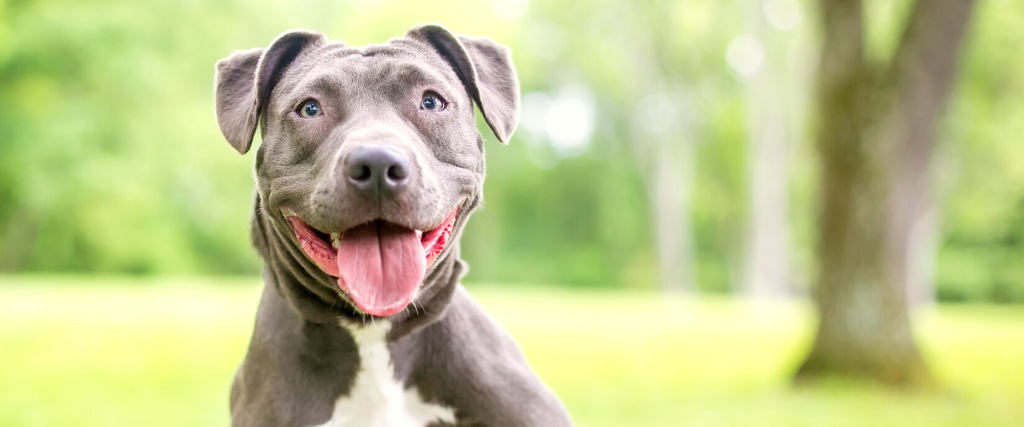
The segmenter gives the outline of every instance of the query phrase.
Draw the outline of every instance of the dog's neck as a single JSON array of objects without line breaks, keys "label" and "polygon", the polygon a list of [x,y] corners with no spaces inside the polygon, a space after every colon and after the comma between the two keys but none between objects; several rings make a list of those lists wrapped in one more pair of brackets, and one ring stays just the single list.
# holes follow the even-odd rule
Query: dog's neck
[{"label": "dog's neck", "polygon": [[[252,240],[264,262],[263,272],[266,285],[276,291],[288,304],[294,314],[305,321],[322,324],[338,324],[339,320],[352,324],[359,324],[370,321],[369,315],[361,314],[337,292],[337,279],[326,274],[312,261],[307,258],[287,225],[277,220],[261,207],[261,197],[257,195],[252,224]],[[452,236],[450,245],[428,270],[418,295],[406,310],[389,317],[391,328],[387,336],[389,341],[394,341],[427,325],[441,317],[449,304],[459,281],[466,272],[466,265],[459,255],[458,231]]]}]

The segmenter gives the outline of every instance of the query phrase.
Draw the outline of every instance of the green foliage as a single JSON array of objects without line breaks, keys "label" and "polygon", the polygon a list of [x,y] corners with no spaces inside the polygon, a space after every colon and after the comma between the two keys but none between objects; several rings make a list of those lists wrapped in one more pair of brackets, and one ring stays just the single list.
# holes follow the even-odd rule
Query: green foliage
[{"label": "green foliage", "polygon": [[1022,302],[1024,297],[1024,147],[1021,143],[1024,131],[1024,63],[1020,56],[1008,53],[1024,51],[1024,40],[1006,29],[1024,27],[1024,3],[999,1],[980,3],[967,45],[958,84],[959,90],[951,105],[937,170],[944,198],[942,213],[945,232],[937,261],[937,285],[940,298],[959,301]]},{"label": "green foliage", "polygon": [[[214,120],[211,91],[214,62],[236,49],[264,46],[280,32],[297,27],[313,28],[355,45],[385,40],[420,22],[437,21],[466,34],[487,34],[512,48],[525,92],[555,92],[570,85],[591,91],[597,107],[596,130],[588,148],[577,156],[560,156],[542,138],[522,129],[507,148],[488,140],[487,207],[473,219],[464,237],[463,256],[471,262],[471,280],[601,286],[653,287],[658,281],[645,172],[636,156],[631,128],[650,64],[683,95],[678,104],[687,112],[694,155],[692,222],[698,284],[708,292],[735,289],[742,274],[748,207],[747,101],[744,84],[731,75],[724,59],[727,42],[749,30],[749,1],[647,2],[531,2],[525,16],[510,18],[494,11],[523,4],[507,1],[418,2],[405,0],[343,2],[322,0],[293,3],[249,1],[0,0],[0,271],[214,274],[258,273],[259,262],[249,244],[247,225],[252,203],[251,157],[237,155],[223,142]],[[957,300],[1023,301],[1024,175],[1019,166],[1024,110],[1024,43],[1017,35],[1024,22],[1021,2],[993,1],[980,3],[948,121],[940,133],[944,145],[938,164],[943,231],[936,272],[940,297]],[[802,284],[814,275],[815,162],[805,135],[793,144],[791,179],[795,277]],[[869,58],[880,61],[890,55],[910,2],[867,2]],[[800,47],[817,43],[813,4],[801,1],[806,11],[802,29],[777,40],[773,51],[799,58]],[[795,96],[807,98],[814,86],[809,80]]]}]

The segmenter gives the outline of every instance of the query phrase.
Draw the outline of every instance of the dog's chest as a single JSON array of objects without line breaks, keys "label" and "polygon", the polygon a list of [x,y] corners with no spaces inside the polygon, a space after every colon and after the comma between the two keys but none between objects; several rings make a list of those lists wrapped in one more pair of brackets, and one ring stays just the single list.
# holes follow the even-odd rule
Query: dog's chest
[{"label": "dog's chest", "polygon": [[390,326],[386,321],[364,326],[341,324],[352,333],[358,346],[360,361],[360,367],[349,394],[336,399],[331,420],[317,427],[423,427],[437,421],[455,424],[454,411],[450,408],[436,404],[424,402],[416,388],[405,389],[401,383],[395,379],[391,357],[387,347],[385,338]]}]

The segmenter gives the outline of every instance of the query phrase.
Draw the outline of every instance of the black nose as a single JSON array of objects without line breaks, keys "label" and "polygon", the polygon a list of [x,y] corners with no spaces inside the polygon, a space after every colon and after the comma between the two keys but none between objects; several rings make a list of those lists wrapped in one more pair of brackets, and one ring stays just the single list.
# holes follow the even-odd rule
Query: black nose
[{"label": "black nose", "polygon": [[393,196],[403,190],[411,179],[412,171],[410,159],[406,152],[398,147],[383,145],[357,146],[346,158],[344,168],[347,181],[365,195],[369,197]]}]

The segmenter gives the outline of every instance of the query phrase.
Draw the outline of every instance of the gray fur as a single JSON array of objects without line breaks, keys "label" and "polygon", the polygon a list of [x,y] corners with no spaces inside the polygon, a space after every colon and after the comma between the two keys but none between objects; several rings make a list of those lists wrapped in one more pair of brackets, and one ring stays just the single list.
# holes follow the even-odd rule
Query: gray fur
[{"label": "gray fur", "polygon": [[[467,267],[459,256],[458,238],[471,212],[481,203],[484,176],[483,137],[475,127],[474,102],[499,140],[506,143],[515,129],[519,103],[518,83],[508,49],[488,39],[456,36],[437,25],[412,28],[406,35],[383,44],[356,48],[329,41],[319,33],[297,30],[280,35],[269,47],[238,52],[217,63],[216,90],[217,120],[226,139],[240,153],[248,151],[258,123],[262,123],[263,141],[256,153],[255,172],[257,187],[252,233],[254,244],[263,259],[266,284],[248,353],[238,372],[230,395],[233,426],[316,426],[329,420],[335,400],[349,392],[360,363],[353,335],[339,324],[339,319],[352,324],[374,321],[354,307],[332,279],[306,256],[282,214],[282,208],[290,209],[317,230],[344,230],[378,218],[421,231],[434,228],[461,202],[451,242],[427,271],[414,306],[388,318],[392,325],[387,338],[397,379],[408,387],[415,386],[426,400],[454,408],[458,426],[567,426],[572,424],[561,402],[533,373],[515,342],[484,313],[459,282]],[[346,184],[342,164],[354,148],[381,143],[408,153],[415,169],[407,190],[394,197],[367,198]],[[416,108],[424,90],[437,92],[449,103],[443,114],[424,114]],[[318,100],[325,114],[315,120],[297,118],[296,108],[309,97]]]}]

